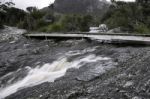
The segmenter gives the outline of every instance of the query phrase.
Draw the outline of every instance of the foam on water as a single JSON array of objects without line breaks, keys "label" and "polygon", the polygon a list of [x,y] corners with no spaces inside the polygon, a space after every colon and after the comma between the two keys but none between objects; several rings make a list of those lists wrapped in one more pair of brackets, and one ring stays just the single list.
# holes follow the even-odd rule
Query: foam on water
[{"label": "foam on water", "polygon": [[31,68],[28,73],[28,75],[21,80],[16,82],[16,83],[6,86],[8,87],[2,88],[0,90],[0,99],[5,98],[5,97],[10,95],[16,92],[20,89],[33,86],[40,84],[44,82],[54,82],[54,80],[62,76],[64,76],[67,70],[67,69],[72,68],[78,68],[88,63],[91,63],[103,60],[110,60],[110,58],[98,56],[96,56],[93,54],[80,58],[82,59],[74,60],[72,62],[68,62],[67,59],[67,57],[64,57],[57,60],[50,64],[48,63],[40,67],[40,66],[35,67],[37,68]]},{"label": "foam on water", "polygon": [[70,51],[67,53],[65,54],[68,56],[80,55],[83,54],[95,51],[98,47],[97,45],[96,47],[90,48],[88,48],[81,50]]}]

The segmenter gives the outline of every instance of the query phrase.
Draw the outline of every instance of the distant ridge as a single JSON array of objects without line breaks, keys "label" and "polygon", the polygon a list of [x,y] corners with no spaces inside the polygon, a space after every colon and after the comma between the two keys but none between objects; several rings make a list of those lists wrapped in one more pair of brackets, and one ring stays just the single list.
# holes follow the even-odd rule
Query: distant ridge
[{"label": "distant ridge", "polygon": [[53,5],[52,9],[50,6],[48,9],[48,7],[41,9],[44,11],[49,11],[53,10],[55,12],[65,14],[99,14],[97,15],[102,14],[107,11],[108,7],[109,7],[110,3],[105,0],[55,0],[54,4],[51,5]]}]

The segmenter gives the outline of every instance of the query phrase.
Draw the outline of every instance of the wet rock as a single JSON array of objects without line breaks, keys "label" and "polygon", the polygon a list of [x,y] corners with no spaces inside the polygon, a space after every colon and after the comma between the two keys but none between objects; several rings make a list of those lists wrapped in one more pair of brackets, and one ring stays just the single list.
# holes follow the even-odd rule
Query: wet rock
[{"label": "wet rock", "polygon": [[130,30],[125,28],[119,27],[117,28],[112,29],[108,31],[106,32],[108,33],[128,33],[129,31]]},{"label": "wet rock", "polygon": [[133,85],[133,82],[131,81],[127,81],[124,86],[124,87],[128,87]]},{"label": "wet rock", "polygon": [[11,27],[5,26],[5,29],[1,31],[0,36],[0,42],[8,40],[11,40],[10,44],[11,43],[16,41],[21,37],[19,36],[27,31],[22,29],[18,29],[15,27]]},{"label": "wet rock", "polygon": [[[87,65],[80,68],[81,69],[81,73],[77,78],[77,80],[84,81],[90,81],[96,78],[105,73],[105,72],[110,70],[116,66],[114,65],[118,65],[114,62],[111,61],[113,60],[109,60],[105,61],[100,61],[95,63],[97,64],[89,64],[91,65],[87,64],[85,64]],[[83,72],[82,70],[83,68]]]},{"label": "wet rock", "polygon": [[[86,40],[78,41],[74,40],[71,42],[61,42],[61,46],[59,42],[58,43],[39,40],[31,40],[21,37],[17,41],[13,42],[8,41],[0,43],[0,86],[4,87],[13,83],[25,77],[30,69],[35,67],[44,65],[46,63],[51,63],[65,53],[71,51],[77,52],[77,50],[82,53],[69,58],[69,54],[65,56],[68,57],[68,62],[71,62],[75,60],[79,60],[90,54],[95,54],[96,56],[109,57],[113,60],[108,60],[102,61],[98,60],[97,62],[85,63],[83,62],[79,65],[84,65],[78,69],[79,68],[70,68],[63,77],[57,79],[53,82],[46,82],[39,85],[34,86],[26,88],[20,88],[19,91],[5,98],[8,99],[68,99],[100,99],[149,99],[150,95],[150,65],[149,67],[150,61],[150,46],[140,46],[136,47],[132,46],[125,46],[103,45],[96,42],[86,42]],[[96,46],[99,46],[94,50],[90,51],[88,50]],[[72,54],[78,54],[76,53],[69,53]],[[72,44],[72,42],[77,42],[75,43]],[[86,51],[83,49],[88,49]],[[92,60],[92,58],[89,59]]]}]

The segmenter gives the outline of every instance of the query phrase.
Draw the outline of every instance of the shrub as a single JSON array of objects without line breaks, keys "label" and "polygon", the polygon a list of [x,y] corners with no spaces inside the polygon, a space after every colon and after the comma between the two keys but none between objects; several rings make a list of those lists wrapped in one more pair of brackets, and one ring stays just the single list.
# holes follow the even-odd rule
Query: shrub
[{"label": "shrub", "polygon": [[17,25],[18,28],[20,28],[24,29],[25,25],[24,27],[24,21],[20,21]]},{"label": "shrub", "polygon": [[64,15],[63,17],[62,15],[58,23],[61,24],[61,25],[65,32],[66,31],[73,31],[78,30],[77,26],[78,22],[77,16],[73,15]]},{"label": "shrub", "polygon": [[79,24],[79,27],[80,31],[87,32],[85,31],[89,31],[90,24],[91,24],[93,19],[92,16],[88,15],[85,15],[84,17],[83,15]]},{"label": "shrub", "polygon": [[[143,8],[145,7],[141,6],[140,6],[135,3],[131,3],[117,2],[116,5],[117,3],[116,7],[111,7],[110,5],[110,8],[106,14],[104,16],[101,21],[103,21],[101,22],[107,24],[107,25],[110,29],[120,27],[126,28],[131,32],[146,32],[148,31],[148,27],[147,27],[149,22],[148,21],[146,18],[146,16],[147,16],[149,15],[144,15],[144,11]],[[137,23],[143,23],[138,25],[137,24]]]},{"label": "shrub", "polygon": [[139,23],[141,24],[135,25],[134,29],[136,33],[142,33],[147,34],[145,33],[150,33],[150,29],[145,25],[143,23]]},{"label": "shrub", "polygon": [[47,26],[49,24],[42,19],[40,19],[36,21],[36,27],[37,29],[41,27]]},{"label": "shrub", "polygon": [[63,31],[63,26],[59,24],[51,24],[53,25],[49,25],[47,28],[47,32],[58,32]]},{"label": "shrub", "polygon": [[66,15],[61,17],[58,23],[61,24],[62,27],[64,31],[89,31],[89,27],[93,20],[93,17],[89,15],[74,15],[70,14],[72,15]]},{"label": "shrub", "polygon": [[[35,22],[31,17],[27,17],[22,21],[20,21],[17,25],[18,29],[19,28],[30,30],[33,30],[35,28],[35,24],[34,26]],[[31,20],[32,20],[32,21],[31,22]]]},{"label": "shrub", "polygon": [[47,32],[47,26],[43,27],[41,27],[36,31],[43,32]]}]

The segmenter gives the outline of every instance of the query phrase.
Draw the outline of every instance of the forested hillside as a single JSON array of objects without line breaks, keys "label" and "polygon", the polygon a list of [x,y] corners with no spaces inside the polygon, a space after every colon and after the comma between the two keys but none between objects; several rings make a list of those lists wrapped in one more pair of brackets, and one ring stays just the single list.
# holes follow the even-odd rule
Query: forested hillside
[{"label": "forested hillside", "polygon": [[81,31],[89,31],[89,27],[92,26],[98,26],[99,24],[103,24],[103,23],[107,25],[109,29],[112,29],[120,27],[123,31],[125,31],[133,33],[149,33],[150,31],[150,7],[149,2],[136,0],[138,1],[136,2],[123,2],[119,1],[111,0],[111,3],[109,3],[104,0],[101,1],[97,0],[55,0],[55,2],[48,7],[42,9],[38,9],[35,7],[28,7],[26,12],[17,8],[12,7],[13,3],[12,2],[0,3],[0,27],[2,27],[2,24],[14,26],[16,26],[20,28],[24,28],[28,30],[34,31],[51,32],[60,32]]},{"label": "forested hillside", "polygon": [[112,28],[121,27],[126,30],[131,32],[140,33],[150,33],[150,4],[146,2],[143,2],[144,0],[141,2],[140,2],[137,0],[137,2],[113,2],[113,3],[110,7],[106,14],[103,17],[101,21],[103,23],[107,24],[109,28]]}]

